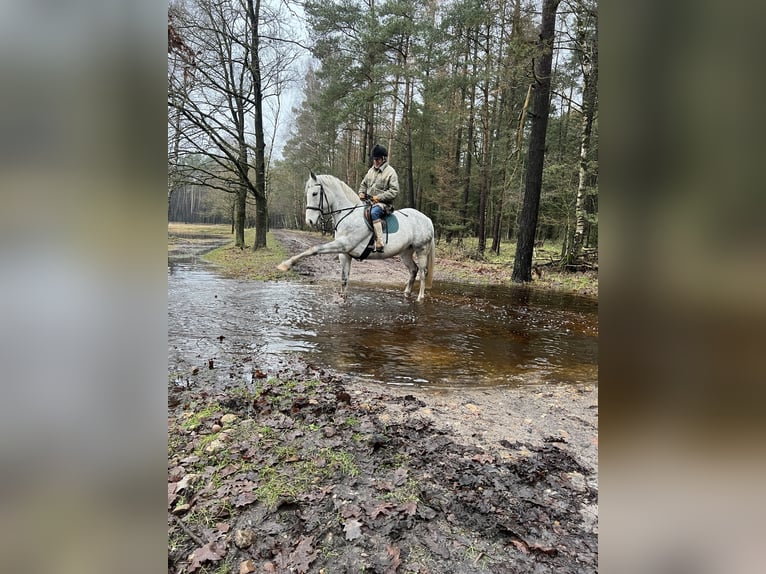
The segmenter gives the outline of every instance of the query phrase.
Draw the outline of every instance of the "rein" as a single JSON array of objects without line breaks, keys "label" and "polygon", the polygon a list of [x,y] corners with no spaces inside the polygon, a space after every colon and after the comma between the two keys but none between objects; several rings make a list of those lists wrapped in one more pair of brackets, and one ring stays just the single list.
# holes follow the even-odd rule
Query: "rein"
[{"label": "rein", "polygon": [[323,225],[328,218],[332,219],[332,216],[337,213],[347,212],[333,227],[333,231],[336,231],[339,224],[353,211],[360,207],[364,207],[364,205],[358,205],[347,208],[344,208],[336,210],[325,211],[323,208],[326,196],[322,183],[319,183],[320,189],[320,199],[318,207],[311,206],[307,206],[306,210],[315,210],[320,212],[320,219]]}]

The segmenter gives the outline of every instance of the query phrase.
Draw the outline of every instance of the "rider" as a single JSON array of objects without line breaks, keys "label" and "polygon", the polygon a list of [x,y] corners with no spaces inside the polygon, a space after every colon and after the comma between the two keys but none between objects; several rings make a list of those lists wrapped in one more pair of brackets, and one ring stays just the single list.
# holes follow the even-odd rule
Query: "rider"
[{"label": "rider", "polygon": [[364,200],[371,198],[373,206],[370,212],[375,236],[375,252],[383,252],[383,243],[382,218],[393,212],[393,201],[399,191],[398,175],[394,169],[387,161],[388,153],[384,146],[377,144],[372,151],[372,165],[360,184],[359,197]]}]

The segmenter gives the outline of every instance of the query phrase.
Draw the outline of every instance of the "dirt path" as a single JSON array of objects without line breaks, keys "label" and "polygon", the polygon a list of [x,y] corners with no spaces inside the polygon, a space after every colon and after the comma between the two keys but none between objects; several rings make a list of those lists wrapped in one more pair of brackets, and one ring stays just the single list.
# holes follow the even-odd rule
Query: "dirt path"
[{"label": "dirt path", "polygon": [[[399,256],[395,256],[388,259],[376,260],[353,261],[351,266],[350,283],[352,289],[354,282],[382,284],[401,284],[402,290],[408,278],[408,273]],[[305,258],[293,267],[296,272],[316,282],[340,282],[340,266],[337,256],[331,255],[325,255]],[[284,229],[275,229],[270,232],[290,255],[294,255],[312,246],[332,241],[332,236],[322,236],[318,234]]]},{"label": "dirt path", "polygon": [[[169,572],[183,572],[430,573],[598,572],[598,384],[444,391],[356,383],[319,367],[290,360],[276,378],[260,377],[256,357],[232,357],[229,375],[234,382],[252,374],[254,384],[212,395],[216,372],[201,364],[186,375],[187,386],[169,386],[169,451],[168,460]],[[397,259],[352,263],[352,282],[402,283],[407,279],[404,266]],[[295,269],[309,281],[338,281],[338,261],[331,255],[304,259]],[[330,238],[276,229],[274,235],[291,255]]]}]

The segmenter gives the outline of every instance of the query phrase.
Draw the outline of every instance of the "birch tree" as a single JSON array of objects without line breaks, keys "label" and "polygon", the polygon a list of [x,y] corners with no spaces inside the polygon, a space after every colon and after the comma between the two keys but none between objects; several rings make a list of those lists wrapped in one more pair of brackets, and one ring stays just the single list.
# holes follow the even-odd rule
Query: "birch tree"
[{"label": "birch tree", "polygon": [[598,58],[598,37],[597,26],[598,18],[595,6],[584,0],[578,5],[577,16],[577,51],[582,69],[583,87],[582,92],[583,96],[582,107],[583,121],[580,142],[578,185],[575,206],[575,226],[572,240],[568,242],[568,247],[565,258],[565,265],[573,266],[581,253],[588,220],[588,200],[594,162],[592,156],[591,139],[597,108]]}]

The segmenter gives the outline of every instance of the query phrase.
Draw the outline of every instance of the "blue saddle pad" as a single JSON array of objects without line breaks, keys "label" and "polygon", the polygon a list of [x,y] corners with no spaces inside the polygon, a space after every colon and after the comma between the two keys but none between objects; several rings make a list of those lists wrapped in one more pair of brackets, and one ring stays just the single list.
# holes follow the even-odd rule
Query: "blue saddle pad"
[{"label": "blue saddle pad", "polygon": [[[383,228],[384,233],[390,234],[395,233],[399,230],[399,225],[396,213],[386,216],[383,220],[384,223]],[[369,229],[372,230],[372,226],[370,221],[366,217],[365,220]]]},{"label": "blue saddle pad", "polygon": [[399,230],[399,225],[397,217],[395,213],[390,215],[385,218],[386,226],[385,230],[389,233],[395,233]]}]

